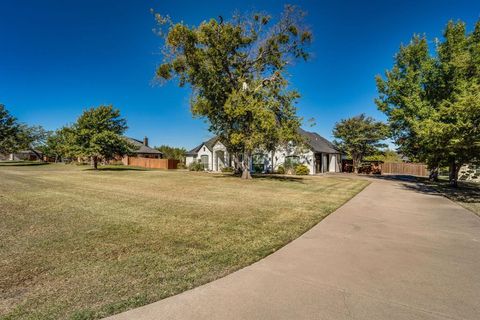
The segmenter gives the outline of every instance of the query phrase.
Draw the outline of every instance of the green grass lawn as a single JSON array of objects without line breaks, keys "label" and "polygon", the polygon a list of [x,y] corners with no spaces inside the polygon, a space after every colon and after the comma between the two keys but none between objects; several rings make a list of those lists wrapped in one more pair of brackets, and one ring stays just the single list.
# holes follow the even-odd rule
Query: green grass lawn
[{"label": "green grass lawn", "polygon": [[369,182],[345,177],[311,177],[286,179],[261,178],[245,181],[233,176],[202,173],[142,170],[118,167],[95,171],[83,166],[57,164],[32,166],[0,165],[0,319],[84,319],[97,318],[162,299],[221,277],[261,259],[299,236],[364,188]]}]

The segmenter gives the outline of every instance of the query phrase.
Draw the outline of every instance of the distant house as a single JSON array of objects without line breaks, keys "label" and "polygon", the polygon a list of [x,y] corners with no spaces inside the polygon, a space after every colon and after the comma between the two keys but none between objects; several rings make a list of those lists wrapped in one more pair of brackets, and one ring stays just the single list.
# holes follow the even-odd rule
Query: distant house
[{"label": "distant house", "polygon": [[[310,174],[314,174],[328,172],[341,172],[341,153],[334,146],[331,142],[314,132],[309,132],[299,128],[299,134],[305,139],[306,147],[301,147],[290,144],[288,147],[279,147],[275,152],[272,160],[272,153],[262,150],[258,150],[253,154],[250,162],[251,166],[250,170],[254,172],[269,172],[276,171],[280,165],[285,165],[285,163],[298,164],[304,164],[309,168]],[[228,167],[233,166],[233,158],[229,153],[218,137],[214,137],[204,142],[203,142],[186,154],[186,164],[187,166],[194,162],[199,162],[204,166],[205,170],[212,171],[220,171],[224,167]]]},{"label": "distant house", "polygon": [[131,144],[135,146],[135,149],[131,151],[133,153],[129,156],[148,158],[155,158],[159,159],[163,157],[163,153],[157,150],[150,147],[149,146],[147,137],[144,137],[143,141],[139,140],[133,138],[125,137],[127,141]]},{"label": "distant house", "polygon": [[43,156],[43,153],[38,150],[21,150],[14,153],[8,154],[4,154],[0,155],[0,160],[20,161],[22,160],[31,161],[42,160]]}]

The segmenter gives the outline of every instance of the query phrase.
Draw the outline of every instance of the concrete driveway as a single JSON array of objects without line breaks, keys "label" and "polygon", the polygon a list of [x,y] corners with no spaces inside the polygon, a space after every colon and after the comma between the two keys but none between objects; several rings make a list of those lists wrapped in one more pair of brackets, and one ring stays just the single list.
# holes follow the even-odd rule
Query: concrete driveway
[{"label": "concrete driveway", "polygon": [[441,196],[416,190],[418,185],[407,182],[375,180],[365,190],[298,239],[263,260],[221,279],[164,300],[114,316],[109,319],[353,319],[480,319],[480,218],[472,213]]}]

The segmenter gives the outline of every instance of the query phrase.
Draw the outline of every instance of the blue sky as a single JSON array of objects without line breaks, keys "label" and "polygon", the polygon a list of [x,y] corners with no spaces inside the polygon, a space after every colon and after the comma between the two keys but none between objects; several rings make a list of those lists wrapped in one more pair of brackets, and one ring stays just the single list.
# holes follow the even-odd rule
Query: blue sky
[{"label": "blue sky", "polygon": [[431,39],[439,37],[447,21],[462,19],[471,30],[480,15],[480,1],[236,1],[231,1],[63,0],[0,0],[0,100],[20,121],[43,126],[52,130],[74,121],[85,108],[102,104],[111,104],[120,109],[129,124],[128,136],[140,138],[148,136],[152,145],[166,144],[190,148],[211,136],[203,120],[191,118],[188,102],[190,93],[188,88],[178,88],[174,82],[163,86],[152,85],[155,67],[162,59],[159,49],[162,41],[153,34],[154,20],[148,9],[169,15],[175,20],[182,20],[188,24],[197,24],[206,19],[220,15],[227,18],[234,11],[265,10],[276,16],[280,13],[284,3],[296,3],[309,13],[306,21],[313,31],[314,41],[310,49],[313,57],[308,63],[297,63],[291,71],[291,84],[303,94],[298,104],[299,114],[306,119],[313,117],[317,120],[315,127],[303,126],[308,130],[313,130],[330,139],[332,127],[338,120],[364,112],[381,120],[386,119],[376,108],[373,101],[377,94],[374,77],[393,65],[393,56],[402,42],[406,44],[414,33],[424,33]]}]

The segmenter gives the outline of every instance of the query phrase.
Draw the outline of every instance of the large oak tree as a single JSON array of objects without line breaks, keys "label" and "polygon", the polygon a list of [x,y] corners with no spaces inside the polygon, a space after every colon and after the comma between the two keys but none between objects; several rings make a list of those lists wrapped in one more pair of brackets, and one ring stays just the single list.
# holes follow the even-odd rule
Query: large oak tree
[{"label": "large oak tree", "polygon": [[164,40],[164,61],[157,69],[157,78],[165,80],[176,78],[180,86],[188,85],[192,88],[191,109],[193,115],[207,119],[210,126],[210,131],[219,136],[230,152],[241,156],[242,177],[250,178],[249,166],[248,162],[253,151],[258,148],[268,149],[277,142],[295,138],[301,120],[296,114],[295,101],[299,96],[298,92],[289,88],[285,72],[295,59],[308,59],[306,47],[311,41],[312,35],[303,24],[304,13],[295,6],[286,6],[282,16],[275,21],[268,14],[258,13],[247,15],[234,15],[230,20],[225,20],[221,17],[202,22],[197,26],[189,26],[182,23],[173,23],[169,17],[155,14],[158,25],[158,33]]},{"label": "large oak tree", "polygon": [[472,32],[467,33],[464,22],[449,22],[444,32],[442,40],[436,39],[435,53],[432,54],[426,37],[415,35],[408,45],[402,45],[396,56],[393,68],[385,73],[384,77],[377,76],[377,85],[380,95],[376,101],[378,108],[387,115],[393,136],[402,153],[413,159],[426,162],[434,172],[440,166],[449,166],[451,184],[456,186],[459,169],[461,165],[480,158],[480,20]]}]

